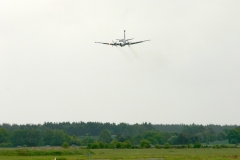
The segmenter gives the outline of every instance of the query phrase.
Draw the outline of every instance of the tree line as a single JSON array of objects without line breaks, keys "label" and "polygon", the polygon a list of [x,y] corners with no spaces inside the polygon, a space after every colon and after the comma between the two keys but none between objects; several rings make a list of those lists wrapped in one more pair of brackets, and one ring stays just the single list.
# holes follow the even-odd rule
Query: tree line
[{"label": "tree line", "polygon": [[71,136],[73,135],[80,136],[90,135],[93,136],[98,136],[102,130],[106,129],[110,131],[115,135],[120,134],[128,135],[132,136],[137,134],[141,134],[149,130],[155,130],[163,132],[180,133],[182,132],[183,128],[185,128],[189,126],[193,126],[191,127],[197,126],[211,128],[215,133],[219,133],[226,129],[229,130],[238,127],[237,125],[216,125],[212,124],[206,125],[199,125],[193,124],[189,125],[183,124],[159,124],[155,125],[147,122],[140,124],[137,123],[132,125],[125,123],[118,123],[120,124],[112,123],[88,122],[72,122],[74,123],[66,122],[55,123],[51,122],[46,122],[43,124],[24,124],[20,125],[16,124],[8,124],[6,123],[0,124],[0,127],[5,129],[10,132],[11,132],[17,129],[36,129],[42,131],[44,131],[48,129],[55,130],[53,129],[62,130],[67,134]]},{"label": "tree line", "polygon": [[[171,145],[191,144],[200,143],[209,143],[218,140],[220,141],[228,139],[229,143],[236,144],[240,142],[240,126],[230,126],[206,125],[207,126],[191,124],[193,125],[153,125],[150,123],[135,124],[131,125],[126,123],[122,123],[118,124],[112,123],[86,122],[72,123],[67,122],[57,123],[46,122],[42,125],[29,124],[23,125],[16,125],[4,124],[0,125],[0,147],[33,146],[44,146],[48,145],[53,146],[60,146],[64,144],[66,145],[87,146],[90,148],[130,148],[135,146],[148,147],[151,145],[163,145],[167,143]],[[180,127],[182,131],[179,131]]]}]

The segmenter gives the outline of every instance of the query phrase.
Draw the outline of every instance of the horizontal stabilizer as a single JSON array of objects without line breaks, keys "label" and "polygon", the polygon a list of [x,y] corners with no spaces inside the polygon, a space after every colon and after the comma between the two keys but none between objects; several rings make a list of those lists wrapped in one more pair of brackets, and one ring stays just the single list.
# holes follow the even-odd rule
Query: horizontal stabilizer
[{"label": "horizontal stabilizer", "polygon": [[134,38],[130,39],[126,39],[126,41],[133,40]]}]

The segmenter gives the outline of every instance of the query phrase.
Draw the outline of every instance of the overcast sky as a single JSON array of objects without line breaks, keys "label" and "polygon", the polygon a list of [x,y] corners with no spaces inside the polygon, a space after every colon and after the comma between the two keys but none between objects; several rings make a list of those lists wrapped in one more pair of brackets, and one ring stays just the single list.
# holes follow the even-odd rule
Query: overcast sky
[{"label": "overcast sky", "polygon": [[[123,122],[131,124],[135,123],[150,122],[154,124],[222,124],[239,124],[240,110],[240,0],[201,0],[197,1],[189,0],[141,1],[137,0],[125,1],[74,1],[48,0],[22,1],[14,0],[6,1],[0,0],[0,123],[21,124],[29,123],[60,122],[67,121],[71,122],[90,121],[118,123]],[[110,42],[116,39],[123,38],[123,30],[126,30],[126,38],[134,38],[131,42],[150,39],[150,41],[134,45],[122,47],[113,47],[93,42]]]}]

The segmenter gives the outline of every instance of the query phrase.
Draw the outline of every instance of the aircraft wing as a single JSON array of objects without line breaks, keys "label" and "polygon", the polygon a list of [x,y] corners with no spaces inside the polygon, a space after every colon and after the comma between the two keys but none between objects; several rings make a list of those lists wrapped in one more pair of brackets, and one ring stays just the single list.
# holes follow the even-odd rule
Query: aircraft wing
[{"label": "aircraft wing", "polygon": [[145,40],[143,41],[133,42],[129,42],[129,45],[131,45],[144,42],[147,41],[151,41],[149,40]]},{"label": "aircraft wing", "polygon": [[97,43],[109,45],[116,46],[120,44],[114,43],[108,43],[98,42],[94,42]]}]

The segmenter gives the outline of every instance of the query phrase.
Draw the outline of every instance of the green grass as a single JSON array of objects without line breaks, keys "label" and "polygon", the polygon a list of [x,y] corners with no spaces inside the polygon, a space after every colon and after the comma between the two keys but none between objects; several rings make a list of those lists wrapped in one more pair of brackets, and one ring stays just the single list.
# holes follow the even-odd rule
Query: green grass
[{"label": "green grass", "polygon": [[[240,159],[240,148],[224,148],[220,149],[206,148],[196,149],[190,148],[192,149],[96,149],[90,150],[95,153],[87,157],[86,153],[90,153],[85,149],[75,149],[80,150],[84,154],[74,155],[46,155],[38,156],[40,155],[34,156],[24,156],[16,155],[12,154],[12,156],[6,156],[0,155],[0,160],[51,160],[57,157],[57,160],[76,160],[93,159],[97,160],[98,159],[111,159],[115,160],[120,159],[146,159],[155,158],[155,160],[162,158],[166,160],[229,160]],[[0,152],[8,150],[10,152],[16,153],[16,149],[0,149]],[[49,152],[49,150],[53,150],[64,151],[64,149],[58,149],[41,149],[45,152]],[[71,148],[66,150],[72,150]]]},{"label": "green grass", "polygon": [[11,149],[0,149],[0,156],[49,156],[47,155],[55,156],[72,155],[85,155],[89,153],[91,154],[95,154],[94,153],[87,149],[73,148],[67,149],[63,149],[59,147],[55,147],[48,148],[40,147],[38,148],[29,148]]},{"label": "green grass", "polygon": [[160,158],[164,157],[167,160],[171,160],[175,159],[176,160],[180,160],[185,159],[183,160],[200,159],[217,159],[219,160],[230,159],[235,156],[238,155],[240,160],[240,149],[138,149],[132,150],[126,149],[124,150],[91,150],[96,153],[95,154],[95,155],[91,157],[96,157],[102,159],[106,158],[113,159],[127,159],[154,158]]}]

